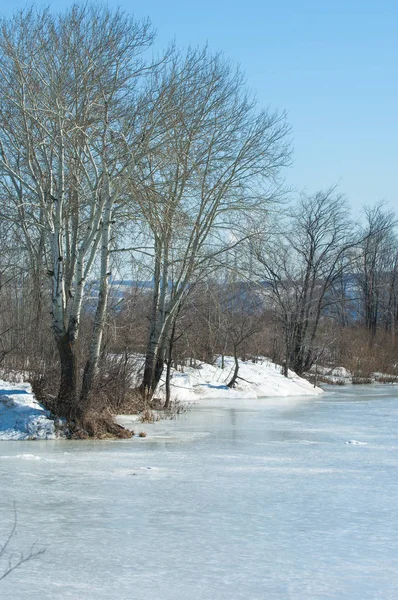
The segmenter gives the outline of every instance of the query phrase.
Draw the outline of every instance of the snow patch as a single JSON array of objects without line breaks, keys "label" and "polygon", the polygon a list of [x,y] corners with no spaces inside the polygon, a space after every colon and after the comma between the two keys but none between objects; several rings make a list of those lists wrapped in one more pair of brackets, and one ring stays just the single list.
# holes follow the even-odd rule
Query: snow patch
[{"label": "snow patch", "polygon": [[315,374],[322,377],[324,381],[333,384],[348,384],[352,383],[352,373],[345,368],[341,366],[332,368],[319,365],[313,365],[309,372],[314,375]]},{"label": "snow patch", "polygon": [[[317,395],[323,393],[322,389],[314,386],[306,380],[289,371],[288,377],[283,376],[280,366],[265,358],[260,358],[258,362],[240,361],[239,366],[238,380],[234,388],[230,389],[226,384],[231,380],[234,369],[234,358],[225,356],[223,369],[220,358],[215,365],[200,363],[195,367],[185,367],[184,372],[172,371],[171,388],[172,397],[181,402],[196,402],[202,399],[226,399],[301,396]],[[164,398],[165,395],[165,382],[163,378],[155,394]]]},{"label": "snow patch", "polygon": [[[26,383],[21,383],[15,384],[0,380],[0,440],[54,439],[57,437],[54,422],[50,417],[50,413],[41,406],[34,397],[30,384]],[[31,460],[35,460],[32,455],[25,455]]]},{"label": "snow patch", "polygon": [[363,442],[356,440],[350,440],[346,441],[346,444],[357,445],[367,445],[367,442]]}]

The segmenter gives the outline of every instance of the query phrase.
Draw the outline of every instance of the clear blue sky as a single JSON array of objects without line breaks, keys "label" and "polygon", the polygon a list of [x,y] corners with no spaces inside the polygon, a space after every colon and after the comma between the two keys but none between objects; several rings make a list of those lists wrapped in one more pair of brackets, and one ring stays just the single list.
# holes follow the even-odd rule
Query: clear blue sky
[{"label": "clear blue sky", "polygon": [[[289,184],[312,191],[338,183],[340,191],[346,194],[354,208],[383,199],[389,201],[391,208],[398,209],[398,2],[393,0],[374,2],[366,0],[281,0],[274,2],[255,0],[231,0],[227,2],[204,0],[149,0],[139,3],[109,0],[108,5],[120,6],[138,17],[149,16],[158,33],[157,47],[164,47],[173,37],[180,46],[208,44],[213,51],[222,50],[226,56],[239,63],[247,75],[248,85],[255,93],[261,105],[286,110],[292,128],[294,144],[294,164],[286,174]],[[64,0],[49,0],[48,4],[57,11],[72,3]],[[12,9],[1,1],[2,14],[10,14]],[[26,2],[16,2],[13,8],[25,6]]]}]

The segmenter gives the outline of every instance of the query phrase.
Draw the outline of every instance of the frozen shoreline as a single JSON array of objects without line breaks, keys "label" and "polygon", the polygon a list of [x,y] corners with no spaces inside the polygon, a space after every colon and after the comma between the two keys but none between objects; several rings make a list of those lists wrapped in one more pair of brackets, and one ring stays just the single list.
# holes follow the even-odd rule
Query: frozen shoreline
[{"label": "frozen shoreline", "polygon": [[[183,372],[174,370],[171,379],[171,391],[172,399],[186,404],[217,403],[233,402],[261,398],[284,398],[302,396],[314,396],[324,392],[319,388],[315,388],[308,381],[289,371],[289,378],[284,377],[279,366],[264,358],[256,362],[240,362],[239,378],[234,389],[227,388],[227,383],[231,379],[235,361],[230,357],[225,357],[223,370],[218,364],[197,363],[196,367],[185,367]],[[57,439],[57,431],[54,422],[49,413],[34,397],[29,383],[10,383],[0,379],[0,441],[15,440],[34,440]],[[165,383],[163,379],[156,392],[156,396],[165,398]],[[129,423],[134,422],[135,415],[129,415]],[[117,420],[121,425],[124,420],[117,416]]]}]

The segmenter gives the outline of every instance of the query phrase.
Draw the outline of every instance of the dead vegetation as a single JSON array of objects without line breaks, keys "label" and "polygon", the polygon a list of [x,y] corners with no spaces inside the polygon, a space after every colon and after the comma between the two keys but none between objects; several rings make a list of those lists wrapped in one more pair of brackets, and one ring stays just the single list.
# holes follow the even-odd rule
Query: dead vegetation
[{"label": "dead vegetation", "polygon": [[[56,425],[62,436],[72,439],[102,439],[119,438],[124,439],[133,437],[135,433],[114,422],[114,414],[139,415],[140,422],[151,424],[162,419],[172,419],[188,410],[186,404],[173,400],[166,409],[163,400],[157,397],[145,397],[135,388],[128,386],[136,380],[134,374],[137,367],[137,358],[131,361],[128,370],[125,361],[119,361],[118,357],[112,356],[109,362],[111,366],[98,376],[86,410],[77,418],[69,420],[56,418]],[[34,374],[30,381],[34,395],[41,404],[53,415],[57,415],[57,397],[52,391],[58,387],[57,370],[50,370],[45,374]],[[122,375],[119,369],[122,364]]]},{"label": "dead vegetation", "polygon": [[99,414],[93,411],[86,414],[81,420],[74,422],[70,422],[68,425],[70,439],[87,439],[91,438],[100,439],[105,439],[116,438],[127,439],[133,436],[132,432],[115,422],[112,414],[109,411],[105,410]]},{"label": "dead vegetation", "polygon": [[313,373],[306,373],[302,376],[315,386],[321,384],[325,384],[339,386],[344,386],[347,382],[344,380],[333,377],[329,377],[326,375],[316,375]]}]

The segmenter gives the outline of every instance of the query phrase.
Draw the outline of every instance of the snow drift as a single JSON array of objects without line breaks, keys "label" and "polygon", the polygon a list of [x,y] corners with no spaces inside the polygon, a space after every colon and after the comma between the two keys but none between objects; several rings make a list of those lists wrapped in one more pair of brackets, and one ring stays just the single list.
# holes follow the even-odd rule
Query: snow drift
[{"label": "snow drift", "polygon": [[43,406],[38,403],[32,392],[30,384],[26,383],[13,384],[5,381],[0,380],[0,440],[55,439],[56,433],[54,422],[50,417],[49,412],[45,410]]},{"label": "snow drift", "polygon": [[[219,359],[215,365],[199,362],[195,367],[184,367],[183,372],[173,370],[171,381],[171,394],[173,399],[183,402],[198,402],[202,399],[228,399],[296,396],[315,395],[323,393],[321,389],[312,385],[306,380],[298,376],[290,370],[287,378],[282,375],[281,367],[265,358],[260,359],[256,362],[247,361],[247,362],[240,361],[238,379],[236,385],[232,390],[226,386],[231,379],[234,369],[234,359],[226,356],[223,369]],[[165,382],[163,378],[156,392],[158,396],[165,397]]]}]

